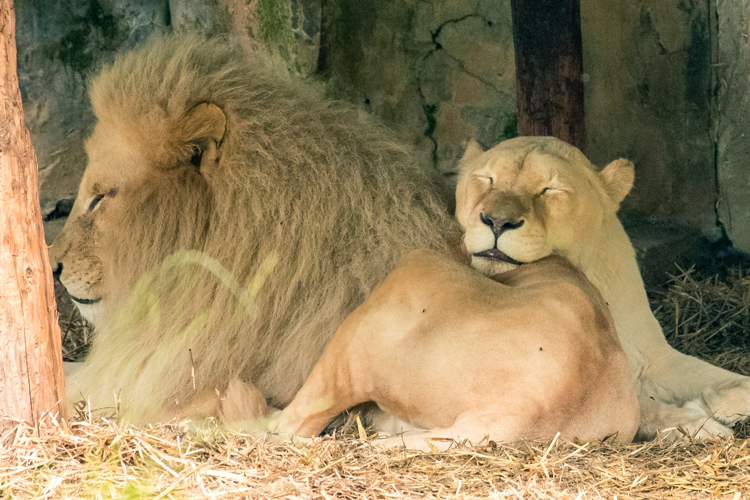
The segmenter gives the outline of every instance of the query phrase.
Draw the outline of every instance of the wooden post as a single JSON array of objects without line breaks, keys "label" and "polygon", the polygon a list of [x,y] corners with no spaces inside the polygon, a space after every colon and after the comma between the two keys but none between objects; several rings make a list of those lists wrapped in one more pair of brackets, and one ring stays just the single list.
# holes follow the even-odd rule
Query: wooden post
[{"label": "wooden post", "polygon": [[[38,426],[50,417],[64,418],[66,406],[60,331],[58,324],[52,277],[44,236],[39,201],[36,158],[25,126],[16,67],[15,21],[13,0],[0,0],[0,416],[23,420]],[[0,419],[0,438],[2,429],[12,424],[7,419]]]},{"label": "wooden post", "polygon": [[585,151],[585,135],[582,46],[579,0],[511,0],[517,80],[518,135],[552,135]]}]

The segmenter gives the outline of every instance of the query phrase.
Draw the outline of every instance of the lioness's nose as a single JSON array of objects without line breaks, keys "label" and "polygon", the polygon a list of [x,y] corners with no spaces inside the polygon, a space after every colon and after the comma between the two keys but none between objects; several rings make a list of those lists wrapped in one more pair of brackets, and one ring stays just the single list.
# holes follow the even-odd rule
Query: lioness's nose
[{"label": "lioness's nose", "polygon": [[492,215],[485,215],[481,213],[479,214],[481,222],[489,226],[496,238],[499,238],[501,234],[507,230],[511,230],[520,228],[524,224],[525,220],[515,221],[510,219],[493,217]]}]

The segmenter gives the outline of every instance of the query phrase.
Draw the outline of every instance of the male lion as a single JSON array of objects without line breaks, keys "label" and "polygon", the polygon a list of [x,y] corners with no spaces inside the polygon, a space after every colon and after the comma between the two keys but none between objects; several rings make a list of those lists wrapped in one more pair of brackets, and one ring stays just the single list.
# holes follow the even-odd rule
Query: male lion
[{"label": "male lion", "polygon": [[228,422],[254,418],[266,413],[266,404],[285,406],[302,384],[337,327],[407,252],[416,248],[448,249],[459,234],[440,197],[437,176],[383,127],[352,107],[324,100],[317,89],[278,74],[258,57],[252,58],[225,41],[173,36],[160,39],[117,59],[90,82],[91,103],[98,122],[86,145],[89,161],[70,217],[50,251],[56,271],[84,316],[97,327],[93,347],[83,367],[68,382],[70,400],[84,396],[94,408],[118,404],[121,416],[135,425],[180,416],[214,416]]},{"label": "male lion", "polygon": [[610,307],[617,331],[629,361],[632,380],[641,404],[640,437],[648,438],[660,431],[673,440],[679,438],[678,426],[693,436],[732,435],[727,426],[750,414],[750,378],[729,372],[673,350],[667,343],[659,324],[651,312],[631,243],[616,215],[620,203],[633,187],[634,169],[629,160],[615,160],[599,173],[579,150],[557,139],[546,137],[525,137],[506,141],[484,153],[476,143],[470,144],[461,162],[456,215],[465,230],[464,242],[475,268],[490,275],[555,254],[563,256],[584,273],[600,291]]},{"label": "male lion", "polygon": [[503,443],[536,438],[551,439],[560,431],[562,438],[599,439],[615,434],[618,441],[631,442],[639,423],[639,406],[630,378],[627,360],[618,339],[607,305],[595,287],[563,258],[553,255],[489,279],[471,268],[434,251],[420,250],[412,252],[341,325],[299,393],[279,417],[277,433],[316,436],[337,413],[362,402],[373,401],[382,409],[405,423],[422,428],[378,444],[425,448],[425,438],[450,438],[478,443],[486,436]]}]

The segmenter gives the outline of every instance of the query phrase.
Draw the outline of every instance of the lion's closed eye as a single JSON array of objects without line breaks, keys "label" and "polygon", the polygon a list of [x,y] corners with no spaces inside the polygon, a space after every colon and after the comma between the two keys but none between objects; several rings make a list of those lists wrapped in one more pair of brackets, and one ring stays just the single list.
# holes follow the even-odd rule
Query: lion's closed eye
[{"label": "lion's closed eye", "polygon": [[95,195],[90,203],[88,208],[88,212],[92,212],[99,206],[101,201],[106,197],[112,198],[117,194],[118,190],[117,188],[112,188],[105,193],[106,194],[101,194]]},{"label": "lion's closed eye", "polygon": [[91,202],[89,206],[88,211],[91,212],[96,208],[102,199],[103,199],[104,195],[96,195]]}]

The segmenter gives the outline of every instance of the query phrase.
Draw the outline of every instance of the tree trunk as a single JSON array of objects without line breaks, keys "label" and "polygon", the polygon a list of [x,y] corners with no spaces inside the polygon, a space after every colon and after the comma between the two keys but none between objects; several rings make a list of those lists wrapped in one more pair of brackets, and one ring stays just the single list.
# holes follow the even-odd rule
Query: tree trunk
[{"label": "tree trunk", "polygon": [[585,151],[585,136],[582,43],[579,0],[511,0],[517,81],[518,135],[552,135]]},{"label": "tree trunk", "polygon": [[[36,425],[49,420],[45,417],[65,418],[65,394],[60,332],[58,324],[52,277],[44,236],[39,201],[36,159],[25,124],[16,69],[16,57],[14,4],[12,0],[0,0],[0,416],[23,420]],[[0,419],[0,431],[12,424],[6,419]]]}]

